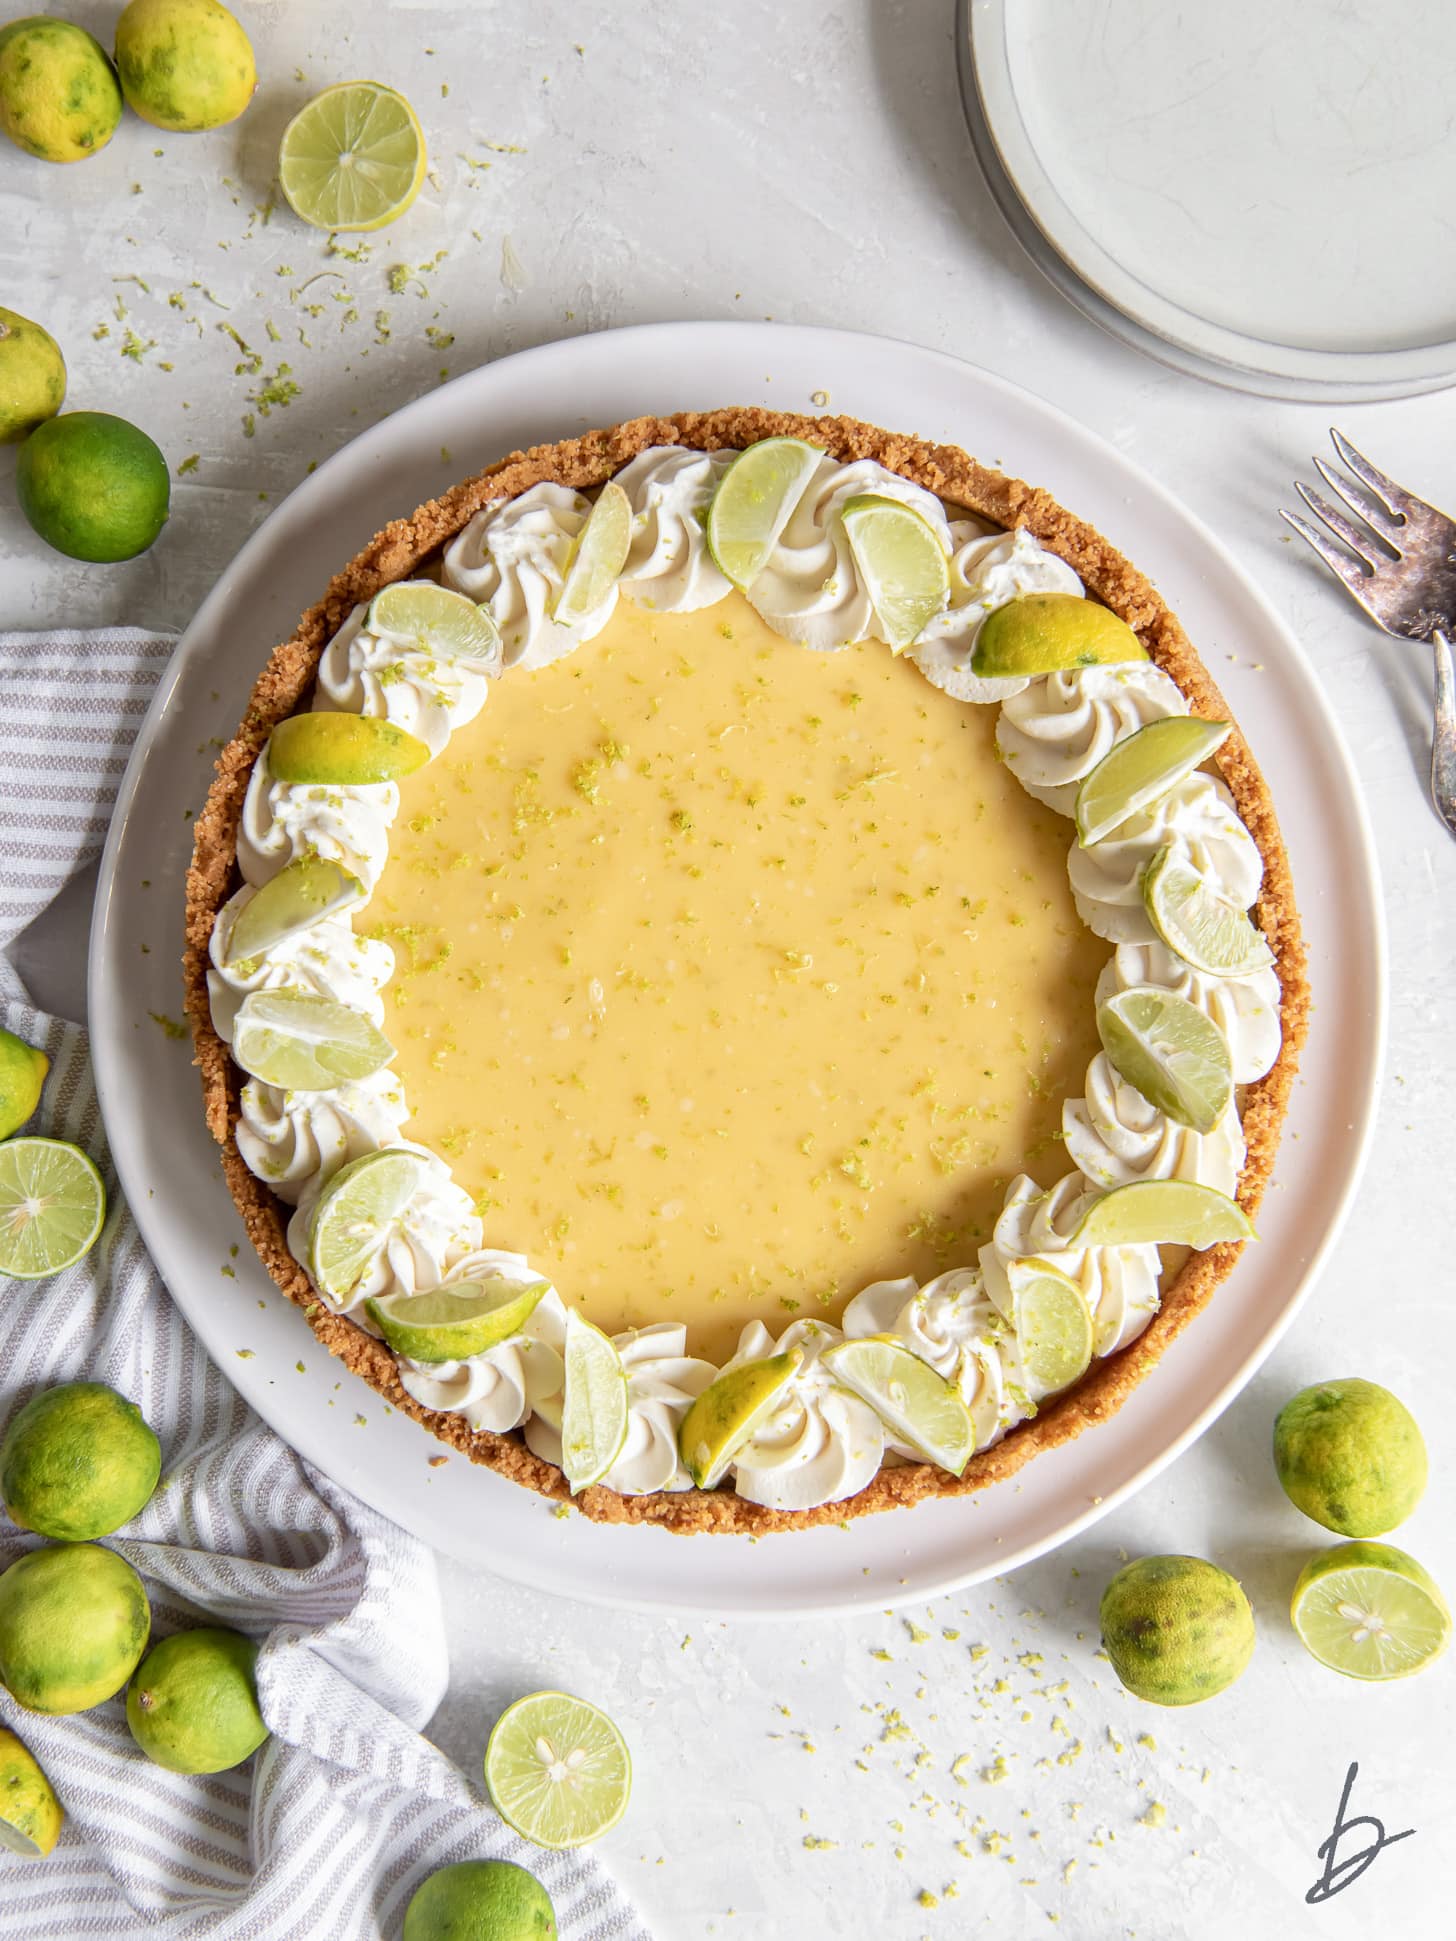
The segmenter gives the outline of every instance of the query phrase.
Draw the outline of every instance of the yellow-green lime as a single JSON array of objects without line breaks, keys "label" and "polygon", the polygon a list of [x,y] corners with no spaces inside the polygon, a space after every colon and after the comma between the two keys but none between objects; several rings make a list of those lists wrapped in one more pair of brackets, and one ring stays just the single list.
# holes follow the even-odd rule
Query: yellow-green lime
[{"label": "yellow-green lime", "polygon": [[1086,1297],[1073,1280],[1041,1261],[1027,1262],[1014,1281],[1014,1317],[1022,1364],[1033,1401],[1066,1388],[1086,1371],[1093,1353],[1094,1323]]},{"label": "yellow-green lime", "polygon": [[1218,977],[1249,977],[1274,962],[1267,942],[1246,912],[1228,900],[1168,843],[1157,852],[1144,871],[1141,888],[1147,916],[1161,942],[1196,970]]},{"label": "yellow-green lime", "polygon": [[48,1054],[0,1027],[0,1139],[7,1139],[24,1125],[36,1111],[50,1066]]},{"label": "yellow-green lime", "polygon": [[1112,1190],[1094,1200],[1066,1244],[1069,1250],[1149,1244],[1184,1246],[1202,1251],[1216,1244],[1257,1238],[1252,1224],[1235,1201],[1214,1189],[1195,1183],[1176,1180],[1139,1181]]},{"label": "yellow-green lime", "polygon": [[1425,1491],[1428,1469],[1426,1446],[1413,1416],[1390,1390],[1360,1377],[1319,1383],[1302,1389],[1286,1403],[1275,1420],[1273,1443],[1274,1462],[1282,1488],[1296,1507],[1324,1527],[1349,1538],[1369,1538],[1392,1531],[1412,1513]]},{"label": "yellow-green lime", "polygon": [[77,1382],[40,1391],[13,1417],[0,1444],[0,1495],[13,1524],[65,1543],[86,1541],[113,1533],[141,1511],[157,1488],[161,1467],[161,1444],[135,1404],[99,1382]]},{"label": "yellow-green lime", "polygon": [[41,423],[58,414],[66,393],[66,369],[62,353],[52,336],[40,325],[0,305],[0,444],[20,443]]},{"label": "yellow-green lime", "polygon": [[210,1774],[232,1769],[248,1758],[270,1736],[259,1709],[255,1671],[259,1647],[253,1640],[231,1629],[201,1627],[173,1634],[154,1646],[137,1668],[126,1697],[127,1722],[137,1745],[154,1763],[183,1774]]},{"label": "yellow-green lime", "polygon": [[490,1735],[485,1760],[485,1779],[492,1803],[512,1828],[540,1846],[556,1849],[573,1848],[601,1837],[620,1821],[630,1796],[631,1768],[627,1747],[613,1721],[595,1706],[567,1694],[545,1690],[519,1700],[500,1717]]},{"label": "yellow-green lime", "polygon": [[97,153],[111,138],[122,115],[122,93],[113,67],[100,43],[81,28],[61,19],[38,15],[17,19],[0,28],[0,126],[15,144],[33,156],[51,163],[71,163]]},{"label": "yellow-green lime", "polygon": [[776,1410],[803,1362],[803,1350],[796,1348],[724,1372],[697,1397],[686,1413],[679,1428],[679,1450],[685,1467],[698,1489],[710,1489],[720,1481],[737,1454]]},{"label": "yellow-green lime", "polygon": [[405,1915],[401,1941],[555,1941],[558,1931],[550,1897],[534,1876],[512,1862],[495,1860],[454,1863],[431,1874],[414,1893]]},{"label": "yellow-green lime", "polygon": [[37,1858],[49,1854],[56,1844],[64,1818],[62,1807],[42,1768],[22,1742],[8,1730],[0,1727],[0,1849],[22,1858]]},{"label": "yellow-green lime", "polygon": [[141,1579],[124,1559],[96,1544],[49,1545],[22,1555],[0,1577],[0,1681],[24,1709],[51,1714],[69,1714],[85,1710],[114,1696],[127,1681],[146,1647],[151,1616]]},{"label": "yellow-green lime", "polygon": [[918,1451],[928,1461],[959,1477],[974,1451],[975,1435],[970,1413],[957,1388],[902,1344],[887,1338],[873,1337],[839,1342],[823,1353],[822,1362],[837,1382],[872,1407],[892,1433]]},{"label": "yellow-green lime", "polygon": [[252,1076],[285,1090],[316,1091],[368,1077],[389,1063],[395,1055],[394,1046],[367,1017],[334,1000],[303,992],[261,990],[248,994],[237,1013],[231,1050],[236,1062]]},{"label": "yellow-green lime", "polygon": [[562,1449],[561,1468],[574,1494],[599,1481],[610,1468],[626,1441],[629,1423],[627,1375],[619,1353],[611,1339],[573,1310],[568,1310],[564,1354],[565,1375],[560,1433]]},{"label": "yellow-green lime", "polygon": [[460,1282],[419,1292],[366,1301],[366,1309],[392,1350],[420,1363],[436,1363],[479,1355],[517,1335],[548,1290],[546,1281],[525,1285],[496,1278],[478,1282]]},{"label": "yellow-green lime", "polygon": [[1126,1565],[1109,1583],[1100,1602],[1101,1639],[1120,1681],[1136,1696],[1167,1707],[1198,1703],[1228,1688],[1245,1670],[1255,1645],[1254,1619],[1248,1599],[1238,1581],[1214,1563],[1196,1557],[1173,1555],[1143,1558]]},{"label": "yellow-green lime", "polygon": [[858,572],[871,601],[881,638],[898,654],[910,646],[931,618],[945,607],[949,596],[948,564],[940,539],[927,520],[912,507],[877,494],[853,495],[844,505],[842,519]]},{"label": "yellow-green lime", "polygon": [[236,18],[216,0],[131,0],[117,22],[115,52],[122,90],[129,105],[144,121],[171,131],[186,132],[210,129],[233,121],[246,109],[258,85],[252,44]]},{"label": "yellow-green lime", "polygon": [[357,903],[365,895],[361,881],[329,859],[307,854],[293,859],[255,891],[240,911],[228,936],[226,967],[231,968],[257,958],[332,915]]},{"label": "yellow-green lime", "polygon": [[570,626],[582,621],[602,605],[620,575],[630,550],[632,519],[631,504],[624,489],[611,480],[603,486],[573,544],[553,612],[554,622]]},{"label": "yellow-green lime", "polygon": [[63,555],[89,562],[111,563],[133,558],[151,546],[168,520],[170,480],[165,458],[153,440],[127,420],[102,412],[80,411],[49,418],[21,445],[16,468],[17,497],[26,519],[45,542]]},{"label": "yellow-green lime", "polygon": [[399,780],[425,765],[431,759],[429,745],[385,718],[344,713],[310,712],[289,717],[274,727],[267,746],[266,760],[269,773],[280,782],[331,787],[366,786]]},{"label": "yellow-green lime", "polygon": [[747,447],[724,471],[709,508],[705,529],[710,553],[724,575],[741,590],[748,588],[767,563],[780,536],[824,454],[820,449],[792,438],[770,438]]},{"label": "yellow-green lime", "polygon": [[407,99],[395,90],[372,81],[353,81],[330,86],[306,105],[285,128],[279,151],[279,178],[286,198],[303,221],[328,230],[376,230],[394,221],[412,205],[424,180],[428,157],[423,131]]},{"label": "yellow-green lime", "polygon": [[1229,735],[1231,723],[1188,716],[1173,716],[1154,721],[1117,743],[1083,780],[1077,793],[1075,813],[1080,846],[1095,845],[1136,812],[1151,805],[1216,752]]},{"label": "yellow-green lime", "polygon": [[1405,1677],[1419,1671],[1444,1651],[1451,1636],[1451,1615],[1437,1584],[1413,1556],[1391,1545],[1370,1541],[1354,1541],[1336,1546],[1312,1558],[1301,1571],[1291,1601],[1291,1621],[1303,1644],[1320,1662],[1348,1676],[1369,1682]]},{"label": "yellow-green lime", "polygon": [[1224,1035],[1203,1011],[1179,994],[1153,986],[1139,986],[1118,993],[1098,1007],[1096,1024],[1105,1054],[1117,1074],[1167,1117],[1204,1135],[1212,1131],[1228,1109],[1233,1093],[1231,1052]]},{"label": "yellow-green lime", "polygon": [[39,1280],[61,1272],[85,1256],[100,1233],[106,1210],[104,1185],[96,1167],[86,1154],[70,1143],[38,1136],[25,1136],[0,1142],[0,1274],[23,1280]]},{"label": "yellow-green lime", "polygon": [[411,1201],[425,1173],[425,1156],[400,1148],[387,1148],[363,1155],[340,1169],[320,1192],[309,1226],[307,1265],[321,1291],[340,1304],[349,1297],[393,1225]]},{"label": "yellow-green lime", "polygon": [[489,610],[460,593],[427,580],[397,582],[381,590],[371,602],[366,624],[374,630],[405,642],[408,649],[441,660],[472,660],[492,665],[499,661],[501,646],[499,631]]},{"label": "yellow-green lime", "polygon": [[991,611],[977,633],[972,658],[972,672],[981,677],[1027,677],[1100,665],[1147,661],[1148,654],[1131,628],[1105,607],[1075,594],[1047,592],[1022,595]]}]

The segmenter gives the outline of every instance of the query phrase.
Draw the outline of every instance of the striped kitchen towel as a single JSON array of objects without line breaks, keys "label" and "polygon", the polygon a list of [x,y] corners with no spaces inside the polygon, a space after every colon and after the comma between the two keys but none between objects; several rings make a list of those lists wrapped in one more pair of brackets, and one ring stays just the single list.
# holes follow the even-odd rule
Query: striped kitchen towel
[{"label": "striped kitchen towel", "polygon": [[[79,1143],[106,1177],[110,1210],[99,1242],[85,1261],[47,1284],[0,1283],[0,1430],[38,1388],[83,1376],[109,1383],[138,1403],[164,1444],[163,1484],[145,1511],[110,1542],[147,1580],[156,1636],[201,1621],[235,1626],[260,1640],[259,1692],[272,1737],[244,1768],[210,1778],[179,1777],[149,1763],[131,1741],[120,1699],[71,1718],[24,1713],[0,1687],[0,1721],[28,1744],[51,1778],[68,1814],[60,1844],[49,1859],[25,1861],[0,1852],[0,1937],[45,1941],[140,1935],[237,1941],[395,1941],[412,1891],[435,1867],[466,1858],[509,1857],[537,1874],[554,1898],[561,1934],[573,1941],[647,1941],[646,1928],[594,1858],[535,1850],[508,1830],[459,1771],[420,1735],[446,1691],[447,1653],[432,1555],[420,1542],[332,1485],[262,1424],[212,1365],[168,1297],[118,1191],[100,1120],[83,1029],[35,1009],[7,953],[24,926],[99,852],[126,758],[173,643],[132,630],[0,637],[0,1023],[48,1052],[53,1065],[33,1129]],[[0,1570],[36,1543],[0,1519]]]}]

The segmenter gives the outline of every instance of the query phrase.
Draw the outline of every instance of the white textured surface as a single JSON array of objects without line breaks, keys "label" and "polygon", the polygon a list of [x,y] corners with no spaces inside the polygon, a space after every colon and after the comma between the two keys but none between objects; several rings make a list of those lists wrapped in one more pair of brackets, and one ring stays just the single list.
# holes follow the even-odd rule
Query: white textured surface
[{"label": "white textured surface", "polygon": [[[904,1619],[725,1627],[627,1616],[548,1600],[446,1564],[455,1676],[433,1736],[466,1765],[479,1761],[489,1718],[518,1691],[554,1682],[592,1694],[621,1718],[637,1757],[635,1806],[607,1855],[665,1937],[1040,1934],[1170,1940],[1394,1932],[1445,1905],[1440,1858],[1456,1824],[1451,1662],[1403,1688],[1351,1688],[1304,1659],[1281,1614],[1290,1583],[1319,1533],[1282,1502],[1265,1454],[1272,1412],[1301,1381],[1359,1370],[1390,1383],[1423,1419],[1438,1480],[1401,1538],[1453,1587],[1448,1249],[1456,853],[1423,800],[1430,683],[1424,655],[1371,634],[1272,516],[1326,431],[1322,413],[1213,391],[1135,358],[1062,305],[1021,257],[975,179],[955,88],[948,7],[928,1],[734,9],[398,5],[369,15],[319,0],[308,9],[242,5],[266,78],[245,121],[208,137],[159,137],[130,118],[102,157],[67,172],[0,155],[0,287],[62,339],[72,368],[71,405],[116,409],[151,428],[174,462],[200,454],[176,488],[172,526],[153,553],[123,568],[79,568],[44,553],[15,512],[8,460],[0,459],[0,625],[121,620],[180,627],[258,516],[318,459],[437,377],[534,342],[615,323],[688,316],[766,316],[879,330],[966,355],[1065,406],[1179,492],[1233,547],[1305,639],[1350,737],[1385,867],[1393,972],[1390,1067],[1376,1151],[1336,1265],[1262,1376],[1196,1450],[1096,1532],[1003,1585],[908,1614],[931,1637],[915,1644]],[[258,221],[279,128],[311,89],[355,73],[376,73],[412,95],[430,134],[442,184],[354,264],[281,213]],[[1094,1652],[1097,1595],[1122,1550],[1201,1550],[1243,1576],[1262,1626],[1255,1664],[1231,1695],[1182,1715],[1125,1701]],[[1345,408],[1343,427],[1396,476],[1452,504],[1456,399]],[[1361,1762],[1352,1808],[1418,1831],[1325,1907],[1304,1906],[1349,1761]],[[84,904],[76,898],[25,955],[42,1000],[77,1015]],[[215,324],[231,324],[275,372],[286,360],[302,396],[259,416],[244,354]],[[387,289],[391,265],[424,262],[451,253],[400,296]],[[1013,1864],[985,1853],[976,1820],[1008,1837]],[[1165,1826],[1138,1826],[1150,1798],[1167,1804]],[[68,9],[105,33],[112,8]],[[892,1708],[912,1736],[882,1738]],[[122,358],[128,328],[152,350]],[[1002,1750],[1009,1777],[982,1781]]]}]

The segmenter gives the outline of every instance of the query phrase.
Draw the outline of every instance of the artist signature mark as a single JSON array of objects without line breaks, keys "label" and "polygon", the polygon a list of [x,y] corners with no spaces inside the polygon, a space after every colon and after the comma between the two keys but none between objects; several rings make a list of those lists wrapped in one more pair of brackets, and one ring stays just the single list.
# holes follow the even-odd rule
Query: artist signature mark
[{"label": "artist signature mark", "polygon": [[[1364,1873],[1385,1848],[1413,1835],[1415,1828],[1387,1835],[1383,1822],[1372,1815],[1360,1815],[1347,1820],[1346,1814],[1359,1764],[1352,1762],[1347,1771],[1333,1831],[1316,1851],[1323,1864],[1323,1873],[1305,1895],[1306,1904],[1319,1904],[1348,1887]],[[1359,1829],[1368,1829],[1372,1837],[1358,1850],[1338,1858],[1341,1841]]]}]

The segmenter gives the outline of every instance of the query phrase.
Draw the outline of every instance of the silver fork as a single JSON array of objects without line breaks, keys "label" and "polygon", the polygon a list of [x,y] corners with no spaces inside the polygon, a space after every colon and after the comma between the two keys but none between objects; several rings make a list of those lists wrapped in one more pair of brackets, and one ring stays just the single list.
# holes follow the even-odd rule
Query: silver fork
[{"label": "silver fork", "polygon": [[1435,668],[1435,714],[1430,781],[1432,802],[1449,833],[1456,837],[1456,690],[1449,633],[1456,625],[1456,523],[1403,488],[1372,465],[1336,428],[1330,434],[1338,455],[1356,484],[1316,457],[1312,460],[1323,481],[1364,524],[1363,528],[1318,493],[1296,480],[1296,489],[1308,507],[1349,553],[1340,550],[1303,516],[1281,509],[1280,516],[1313,548],[1369,616],[1390,635],[1431,642]]}]

